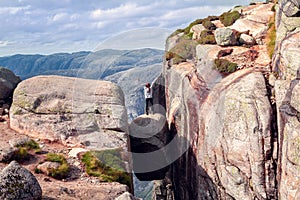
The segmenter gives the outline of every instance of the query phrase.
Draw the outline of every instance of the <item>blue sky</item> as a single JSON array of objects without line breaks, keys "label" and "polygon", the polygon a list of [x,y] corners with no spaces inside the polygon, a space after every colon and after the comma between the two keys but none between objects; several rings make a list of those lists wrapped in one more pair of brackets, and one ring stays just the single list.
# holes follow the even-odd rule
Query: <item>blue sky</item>
[{"label": "blue sky", "polygon": [[205,17],[209,15],[217,15],[227,11],[235,5],[246,5],[253,1],[249,0],[168,0],[97,0],[0,0],[0,56],[16,54],[48,54],[60,52],[65,52],[88,51],[104,48],[120,48],[124,49],[146,47],[163,48],[165,37],[171,32],[178,28],[182,28],[186,26],[195,19]]}]

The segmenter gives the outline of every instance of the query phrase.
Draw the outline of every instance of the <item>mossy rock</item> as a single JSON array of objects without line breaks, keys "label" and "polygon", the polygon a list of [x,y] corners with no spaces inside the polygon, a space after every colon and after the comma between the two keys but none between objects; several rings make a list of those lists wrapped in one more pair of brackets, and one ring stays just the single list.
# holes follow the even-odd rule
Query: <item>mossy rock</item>
[{"label": "mossy rock", "polygon": [[194,25],[201,24],[203,21],[203,19],[197,19],[191,23],[184,29],[184,33],[187,34],[191,33],[190,32],[190,30]]},{"label": "mossy rock", "polygon": [[236,20],[240,18],[240,13],[237,11],[234,11],[230,12],[225,12],[220,16],[220,20],[224,25],[225,26],[229,26],[233,24]]},{"label": "mossy rock", "polygon": [[229,61],[225,59],[215,59],[214,61],[215,67],[219,72],[224,73],[232,73],[236,71],[238,66],[237,64]]},{"label": "mossy rock", "polygon": [[196,47],[198,44],[198,42],[186,36],[184,36],[180,38],[178,42],[171,50],[167,52],[165,56],[166,60],[170,60],[173,59],[173,64],[178,64],[182,62],[184,62],[188,59],[192,59],[195,57],[196,53]]},{"label": "mossy rock", "polygon": [[214,35],[212,31],[208,30],[203,30],[200,35],[200,39],[198,40],[199,44],[216,44],[215,36]]},{"label": "mossy rock", "polygon": [[211,21],[207,18],[203,20],[202,23],[202,24],[206,29],[211,30],[215,30],[217,28],[215,24],[211,22]]},{"label": "mossy rock", "polygon": [[55,162],[59,163],[61,165],[56,169],[50,169],[49,172],[49,176],[50,176],[57,179],[62,179],[67,177],[68,176],[69,168],[69,164],[67,162],[66,158],[61,154],[52,153],[48,153],[46,159],[46,161]]}]

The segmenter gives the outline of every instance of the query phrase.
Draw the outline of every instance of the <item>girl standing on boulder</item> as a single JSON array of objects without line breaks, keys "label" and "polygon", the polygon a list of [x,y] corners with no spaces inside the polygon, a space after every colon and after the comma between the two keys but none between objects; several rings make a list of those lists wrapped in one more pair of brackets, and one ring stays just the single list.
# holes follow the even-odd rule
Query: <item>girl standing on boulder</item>
[{"label": "girl standing on boulder", "polygon": [[148,116],[149,112],[150,107],[151,109],[150,105],[150,103],[152,107],[153,105],[152,90],[152,88],[150,84],[151,83],[146,83],[146,85],[144,87],[145,104],[145,112]]}]

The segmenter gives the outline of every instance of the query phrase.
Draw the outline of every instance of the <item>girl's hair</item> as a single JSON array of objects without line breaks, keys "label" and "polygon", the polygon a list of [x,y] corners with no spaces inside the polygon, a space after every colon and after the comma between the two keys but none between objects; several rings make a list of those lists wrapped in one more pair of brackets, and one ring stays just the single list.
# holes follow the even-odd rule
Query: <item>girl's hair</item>
[{"label": "girl's hair", "polygon": [[150,83],[146,83],[145,87],[146,85],[146,87],[150,87]]}]

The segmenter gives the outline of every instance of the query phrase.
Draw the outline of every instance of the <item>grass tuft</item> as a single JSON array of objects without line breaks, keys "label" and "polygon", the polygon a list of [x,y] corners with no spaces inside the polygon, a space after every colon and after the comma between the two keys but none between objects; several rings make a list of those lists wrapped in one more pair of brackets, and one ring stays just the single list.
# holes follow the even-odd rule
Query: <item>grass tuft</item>
[{"label": "grass tuft", "polygon": [[214,61],[215,67],[219,72],[224,73],[232,73],[236,71],[238,66],[236,63],[233,63],[225,59],[215,59]]},{"label": "grass tuft", "polygon": [[49,172],[49,176],[50,176],[57,179],[62,179],[66,177],[67,177],[69,170],[69,164],[67,162],[66,158],[61,154],[52,153],[48,153],[46,159],[46,161],[55,162],[59,163],[61,165],[57,168],[59,169],[50,169]]},{"label": "grass tuft", "polygon": [[225,12],[220,16],[220,20],[226,27],[232,25],[236,20],[240,18],[240,13],[237,11],[234,11],[230,12]]},{"label": "grass tuft", "polygon": [[269,22],[267,34],[266,36],[267,50],[269,56],[271,59],[274,53],[276,40],[276,33],[275,20],[275,16],[273,16],[270,20]]},{"label": "grass tuft", "polygon": [[121,158],[120,150],[116,149],[111,149],[113,150],[94,151],[90,151],[83,154],[81,161],[85,164],[85,169],[87,173],[91,176],[99,177],[100,180],[104,182],[120,182],[120,183],[128,185],[130,187],[131,182],[131,178],[129,174],[129,173],[126,172],[124,164]]}]

